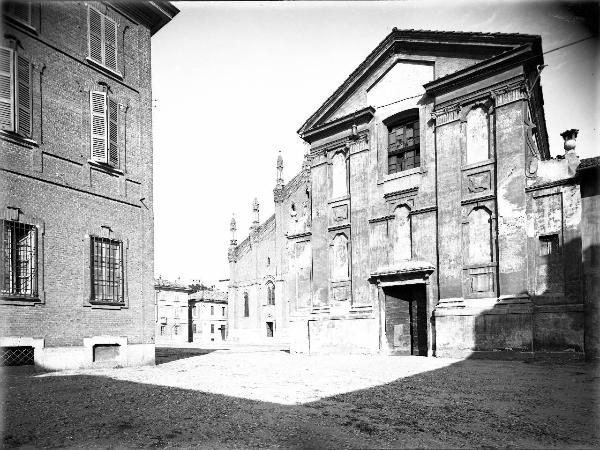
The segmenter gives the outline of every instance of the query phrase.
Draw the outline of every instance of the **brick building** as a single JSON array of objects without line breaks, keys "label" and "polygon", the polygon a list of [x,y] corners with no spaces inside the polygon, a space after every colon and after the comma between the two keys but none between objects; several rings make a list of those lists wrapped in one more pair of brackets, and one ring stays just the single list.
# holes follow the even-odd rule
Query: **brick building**
[{"label": "brick building", "polygon": [[189,296],[193,290],[189,286],[176,282],[171,282],[160,278],[155,281],[154,287],[155,293],[155,322],[156,326],[155,337],[156,344],[167,344],[188,342],[191,341],[191,322],[189,319]]},{"label": "brick building", "polygon": [[584,350],[581,201],[574,140],[565,134],[565,158],[550,158],[539,69],[543,63],[541,37],[521,34],[442,32],[394,29],[301,127],[298,134],[311,146],[300,172],[286,184],[282,181],[283,162],[279,159],[274,197],[275,214],[260,224],[258,201],[253,205],[255,216],[250,235],[238,245],[232,223],[229,296],[230,336],[246,340],[270,337],[271,323],[277,338],[289,341],[294,352],[351,352],[454,356],[471,354],[529,356],[537,352],[565,352],[581,355]]},{"label": "brick building", "polygon": [[89,366],[104,360],[109,364],[133,365],[154,363],[153,269],[153,182],[150,38],[179,11],[168,2],[159,0],[152,2],[3,2],[0,53],[0,187],[1,241],[0,346],[4,347],[3,357],[10,358],[20,352],[40,366],[53,369]]},{"label": "brick building", "polygon": [[204,343],[217,343],[225,341],[227,337],[227,293],[214,289],[203,289],[194,293],[189,296],[191,333],[191,337],[190,341]]}]

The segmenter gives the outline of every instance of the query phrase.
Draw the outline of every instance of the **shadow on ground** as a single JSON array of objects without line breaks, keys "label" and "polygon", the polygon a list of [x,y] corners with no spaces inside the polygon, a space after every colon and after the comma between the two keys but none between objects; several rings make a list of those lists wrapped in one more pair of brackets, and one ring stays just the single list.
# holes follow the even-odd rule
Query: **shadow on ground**
[{"label": "shadow on ground", "polygon": [[[600,446],[598,431],[598,373],[595,367],[582,362],[557,363],[549,361],[532,362],[464,360],[443,368],[399,379],[387,384],[329,397],[299,405],[283,405],[197,391],[125,381],[94,375],[35,376],[8,370],[3,374],[3,384],[8,388],[4,408],[6,418],[4,444],[8,447],[78,446],[83,448],[193,446],[216,448],[244,447],[327,448],[469,447],[576,448]],[[385,364],[385,359],[374,360],[372,364]]]},{"label": "shadow on ground", "polygon": [[191,358],[192,357],[206,355],[218,350],[227,350],[225,349],[210,349],[188,348],[178,348],[160,347],[156,347],[155,354],[156,365],[162,364],[181,359]]}]

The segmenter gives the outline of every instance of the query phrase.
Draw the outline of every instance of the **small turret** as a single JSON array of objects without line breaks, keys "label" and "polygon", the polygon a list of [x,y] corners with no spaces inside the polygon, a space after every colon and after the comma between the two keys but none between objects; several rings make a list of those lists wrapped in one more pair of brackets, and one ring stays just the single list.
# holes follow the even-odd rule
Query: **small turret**
[{"label": "small turret", "polygon": [[236,228],[236,223],[234,215],[233,214],[230,224],[231,238],[230,245],[235,246],[237,245],[236,233],[237,227]]},{"label": "small turret", "polygon": [[259,223],[259,204],[257,198],[255,198],[252,205],[253,209],[254,218],[252,226],[252,228],[254,228],[258,227]]},{"label": "small turret", "polygon": [[277,162],[277,181],[276,179],[277,186],[283,186],[283,178],[282,174],[283,170],[283,159],[280,150],[278,155]]}]

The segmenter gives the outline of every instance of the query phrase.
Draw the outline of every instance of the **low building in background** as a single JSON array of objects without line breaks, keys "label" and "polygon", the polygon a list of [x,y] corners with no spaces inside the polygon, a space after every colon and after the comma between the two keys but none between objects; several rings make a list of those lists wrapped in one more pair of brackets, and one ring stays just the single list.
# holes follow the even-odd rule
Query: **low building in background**
[{"label": "low building in background", "polygon": [[160,278],[155,281],[155,321],[156,325],[155,340],[156,344],[182,343],[191,341],[191,337],[189,317],[189,306],[188,297],[192,291],[188,286],[178,282],[171,282]]},{"label": "low building in background", "polygon": [[190,321],[190,331],[191,341],[200,343],[219,342],[225,341],[227,337],[227,293],[214,289],[204,289],[189,295]]}]

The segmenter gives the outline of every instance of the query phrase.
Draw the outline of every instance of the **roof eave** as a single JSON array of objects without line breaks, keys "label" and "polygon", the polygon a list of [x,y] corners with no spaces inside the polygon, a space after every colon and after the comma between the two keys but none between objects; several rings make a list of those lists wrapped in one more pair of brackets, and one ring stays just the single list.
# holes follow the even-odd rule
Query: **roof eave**
[{"label": "roof eave", "polygon": [[301,138],[307,142],[311,143],[325,136],[333,134],[342,131],[355,123],[358,125],[369,122],[375,114],[375,107],[369,106],[360,110],[359,110],[337,119],[315,127],[306,130],[300,134]]}]

